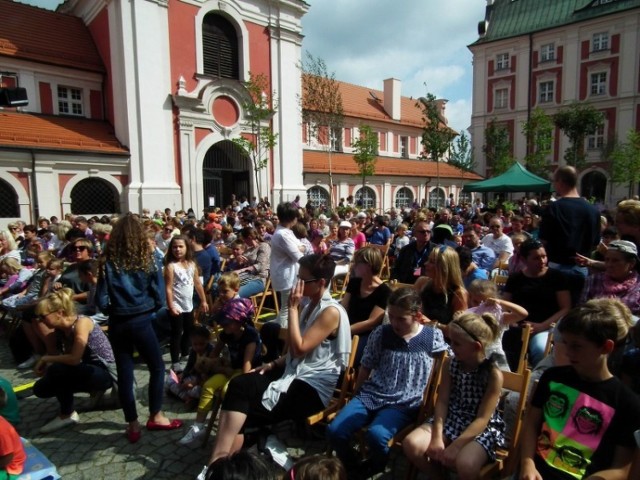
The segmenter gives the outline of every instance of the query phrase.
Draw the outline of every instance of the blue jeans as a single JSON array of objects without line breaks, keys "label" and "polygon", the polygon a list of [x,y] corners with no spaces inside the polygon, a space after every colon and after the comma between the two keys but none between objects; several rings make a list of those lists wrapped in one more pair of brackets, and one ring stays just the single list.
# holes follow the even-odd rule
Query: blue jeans
[{"label": "blue jeans", "polygon": [[373,411],[367,409],[359,398],[355,397],[340,411],[338,415],[328,427],[327,432],[330,445],[334,448],[338,456],[345,465],[353,465],[355,459],[349,445],[354,433],[368,425],[365,437],[369,450],[369,460],[374,471],[382,470],[386,464],[389,451],[388,442],[395,434],[415,420],[417,409],[408,410],[389,407]]},{"label": "blue jeans", "polygon": [[543,359],[546,346],[549,334],[548,330],[543,332],[540,332],[530,337],[529,342],[528,348],[529,358],[529,362],[533,368]]},{"label": "blue jeans", "polygon": [[261,279],[253,279],[241,286],[238,292],[238,296],[241,298],[249,298],[254,295],[260,294],[264,291],[265,287],[264,281]]},{"label": "blue jeans", "polygon": [[53,363],[48,367],[44,376],[36,382],[33,388],[34,394],[40,398],[50,398],[55,396],[60,401],[60,415],[70,415],[74,410],[74,393],[83,392],[89,393],[106,390],[112,386],[112,379],[107,369],[99,366],[82,362],[77,365],[68,365],[60,363]]},{"label": "blue jeans", "polygon": [[127,422],[135,421],[137,416],[134,388],[134,365],[133,354],[135,348],[147,364],[150,375],[148,390],[150,415],[154,415],[162,409],[164,374],[164,364],[159,344],[152,326],[153,313],[149,312],[140,315],[129,317],[110,316],[109,335],[116,362],[118,377],[119,397]]}]

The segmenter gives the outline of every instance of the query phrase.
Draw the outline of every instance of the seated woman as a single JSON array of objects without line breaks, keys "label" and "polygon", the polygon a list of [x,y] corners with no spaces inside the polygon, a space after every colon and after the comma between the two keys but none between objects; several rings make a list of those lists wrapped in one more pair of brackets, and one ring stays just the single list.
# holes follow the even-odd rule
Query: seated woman
[{"label": "seated woman", "polygon": [[354,241],[350,236],[350,232],[352,227],[351,223],[347,221],[342,221],[339,225],[337,239],[330,241],[328,252],[328,254],[333,260],[336,266],[335,271],[335,275],[344,275],[349,272],[349,265],[353,257],[356,248]]},{"label": "seated woman", "polygon": [[638,271],[639,263],[636,244],[621,239],[610,242],[605,254],[604,262],[605,270],[594,274],[587,277],[580,301],[580,305],[593,298],[616,298],[623,302],[631,311],[633,315],[640,316],[640,275]]},{"label": "seated woman", "polygon": [[348,283],[346,292],[341,302],[348,314],[351,327],[351,335],[359,335],[358,351],[355,360],[355,366],[359,365],[365,345],[371,332],[382,323],[389,296],[391,291],[388,285],[381,280],[378,274],[382,266],[383,259],[380,250],[375,247],[365,247],[354,254],[354,264],[351,277]]},{"label": "seated woman", "polygon": [[464,287],[458,254],[452,247],[442,246],[432,250],[424,266],[424,276],[418,278],[413,287],[420,293],[423,304],[423,313],[428,320],[442,325],[445,338],[447,334],[447,325],[457,316],[468,308],[468,294]]},{"label": "seated woman", "polygon": [[[258,368],[254,372],[234,378],[229,384],[220,415],[218,433],[210,462],[234,453],[242,447],[243,439],[242,430],[247,427],[274,423],[286,419],[300,420],[325,408],[331,398],[341,370],[347,365],[351,342],[347,313],[337,301],[331,298],[328,288],[336,266],[331,257],[315,255],[303,256],[299,261],[298,280],[289,297],[288,339],[290,348],[286,355]],[[303,296],[309,300],[302,312],[298,311]]]},{"label": "seated woman", "polygon": [[[549,268],[546,251],[542,243],[537,240],[529,239],[520,246],[520,254],[525,262],[525,268],[521,271],[509,276],[503,294],[504,300],[512,302],[526,309],[528,313],[526,321],[532,328],[528,349],[529,353],[529,362],[533,367],[542,359],[546,345],[550,327],[568,313],[571,306],[571,300],[567,280],[564,274],[557,270]],[[521,346],[519,329],[512,328],[505,332],[503,339],[503,345],[512,370],[516,371]]]},{"label": "seated woman", "polygon": [[241,240],[237,240],[232,247],[234,256],[233,260],[229,262],[229,270],[235,271],[239,275],[241,283],[241,287],[238,294],[241,298],[249,298],[264,291],[267,278],[269,274],[271,250],[269,243],[265,242],[260,238],[256,229],[252,227],[244,227],[241,232]]},{"label": "seated woman", "polygon": [[105,391],[113,386],[116,378],[115,360],[111,346],[105,334],[90,318],[76,314],[72,290],[65,288],[48,295],[38,302],[36,313],[45,325],[55,330],[58,337],[59,355],[44,355],[36,364],[35,373],[43,377],[37,381],[33,388],[34,394],[40,398],[56,397],[60,404],[60,414],[40,429],[40,433],[50,433],[64,427],[78,423],[79,417],[74,408],[74,393],[85,392],[94,394]]}]

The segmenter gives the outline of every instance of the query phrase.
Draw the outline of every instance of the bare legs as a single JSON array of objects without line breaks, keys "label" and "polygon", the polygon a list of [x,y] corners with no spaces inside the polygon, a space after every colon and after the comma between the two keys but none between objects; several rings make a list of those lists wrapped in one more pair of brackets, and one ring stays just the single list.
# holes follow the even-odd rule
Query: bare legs
[{"label": "bare legs", "polygon": [[239,433],[245,422],[247,415],[240,412],[223,410],[220,414],[219,423],[219,428],[214,447],[209,463],[210,464],[219,458],[226,457],[240,450],[244,440],[244,436]]}]

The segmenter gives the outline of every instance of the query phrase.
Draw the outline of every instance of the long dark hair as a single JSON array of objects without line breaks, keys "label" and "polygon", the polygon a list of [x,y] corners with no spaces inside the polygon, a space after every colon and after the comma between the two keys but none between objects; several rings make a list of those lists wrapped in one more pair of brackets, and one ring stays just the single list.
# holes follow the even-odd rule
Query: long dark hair
[{"label": "long dark hair", "polygon": [[153,261],[152,253],[148,241],[147,236],[140,223],[130,212],[122,217],[115,223],[106,246],[105,253],[105,260],[113,264],[117,270],[124,270],[133,271],[138,270],[147,271],[151,271],[155,265]]}]

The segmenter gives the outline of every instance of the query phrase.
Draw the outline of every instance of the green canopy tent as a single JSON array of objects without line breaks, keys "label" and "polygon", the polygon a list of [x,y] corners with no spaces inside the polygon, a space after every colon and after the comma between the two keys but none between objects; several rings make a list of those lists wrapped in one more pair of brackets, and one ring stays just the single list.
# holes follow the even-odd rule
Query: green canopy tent
[{"label": "green canopy tent", "polygon": [[464,185],[463,192],[551,192],[551,182],[540,177],[526,170],[520,163],[517,162],[504,173],[498,176],[481,181],[471,183]]}]

